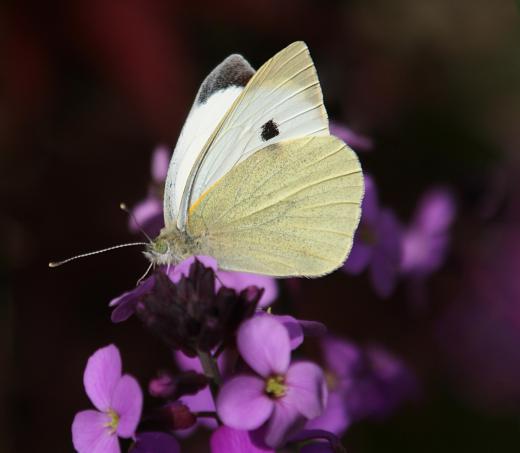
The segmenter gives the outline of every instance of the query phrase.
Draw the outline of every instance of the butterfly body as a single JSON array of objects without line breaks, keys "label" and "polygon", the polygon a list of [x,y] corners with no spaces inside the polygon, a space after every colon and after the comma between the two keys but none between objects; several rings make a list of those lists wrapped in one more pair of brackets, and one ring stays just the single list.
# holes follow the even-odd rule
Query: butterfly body
[{"label": "butterfly body", "polygon": [[202,84],[176,146],[169,168],[164,190],[164,211],[165,227],[156,239],[148,245],[145,255],[155,265],[175,264],[192,255],[209,255],[216,258],[221,269],[277,276],[319,276],[331,272],[342,264],[350,251],[354,232],[359,222],[361,201],[364,190],[363,179],[358,159],[354,152],[339,139],[329,134],[328,120],[317,75],[306,45],[297,41],[281,51],[256,71],[239,55],[230,56],[214,69]]},{"label": "butterfly body", "polygon": [[191,237],[187,232],[179,230],[176,226],[169,228],[164,228],[157,237],[147,245],[144,255],[155,265],[175,265],[187,258],[194,255],[204,254],[201,245],[201,238]]}]

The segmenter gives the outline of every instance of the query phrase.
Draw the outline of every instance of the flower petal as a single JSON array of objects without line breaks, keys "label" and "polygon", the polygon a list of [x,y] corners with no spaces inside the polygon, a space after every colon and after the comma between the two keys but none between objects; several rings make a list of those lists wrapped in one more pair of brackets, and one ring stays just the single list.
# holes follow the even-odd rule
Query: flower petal
[{"label": "flower petal", "polygon": [[121,437],[128,438],[134,435],[136,429],[140,419],[143,401],[143,396],[139,385],[136,379],[129,375],[123,375],[115,387],[111,403],[111,407],[119,416],[119,422],[117,428],[117,434]]},{"label": "flower petal", "polygon": [[401,262],[401,250],[402,236],[401,227],[397,219],[392,211],[388,209],[381,210],[379,221],[377,225],[378,231],[377,235],[379,239],[377,246],[374,249],[370,270],[370,278],[375,291],[380,297],[385,298],[389,297],[393,291],[396,284]]},{"label": "flower petal", "polygon": [[112,396],[115,387],[121,377],[122,367],[121,359],[119,351],[115,345],[111,345],[98,349],[88,360],[83,379],[86,392],[92,403],[98,409],[105,412],[109,409]]},{"label": "flower petal", "polygon": [[344,396],[342,392],[329,392],[327,403],[325,410],[320,416],[309,421],[306,425],[306,429],[319,429],[331,432],[339,436],[342,436],[352,421],[348,413],[346,405],[344,400]]},{"label": "flower petal", "polygon": [[362,361],[362,356],[360,348],[351,343],[337,337],[329,335],[322,339],[320,343],[322,355],[325,363],[324,366],[326,369],[334,374],[336,379],[351,378],[355,371],[360,365]]},{"label": "flower petal", "polygon": [[327,333],[327,327],[322,323],[318,321],[306,320],[298,320],[299,323],[303,331],[304,336],[321,337]]},{"label": "flower petal", "polygon": [[259,302],[259,307],[266,307],[273,303],[278,295],[278,288],[275,279],[271,277],[260,275],[244,273],[234,272],[218,271],[217,290],[222,286],[234,289],[239,292],[250,286],[255,286],[259,288],[263,288],[264,292]]},{"label": "flower petal", "polygon": [[166,179],[168,169],[171,156],[167,146],[162,145],[157,147],[154,151],[152,156],[151,169],[152,179],[157,183],[163,183]]},{"label": "flower petal", "polygon": [[130,450],[130,453],[180,453],[180,447],[178,441],[171,435],[161,432],[144,432],[137,434],[137,441]]},{"label": "flower petal", "polygon": [[132,209],[132,214],[129,220],[129,230],[136,233],[142,229],[151,237],[156,237],[164,226],[163,211],[162,202],[157,198],[153,196],[148,196],[148,197],[136,205]]},{"label": "flower petal", "polygon": [[234,429],[227,426],[220,426],[211,436],[210,441],[211,453],[276,453],[272,449],[256,445],[251,437],[251,434],[247,431]]},{"label": "flower petal", "polygon": [[372,257],[374,248],[372,245],[365,244],[360,238],[358,233],[356,233],[351,251],[346,261],[343,266],[343,270],[348,273],[352,275],[357,275],[364,271],[368,265]]},{"label": "flower petal", "polygon": [[181,277],[188,277],[191,265],[197,260],[201,263],[206,267],[212,268],[216,273],[217,269],[217,261],[213,257],[207,256],[191,256],[183,261],[176,265],[171,267],[168,275],[173,283],[178,283]]},{"label": "flower petal", "polygon": [[292,364],[287,372],[285,382],[287,386],[287,392],[284,399],[284,402],[293,406],[303,415],[308,419],[318,417],[323,411],[326,405],[327,399],[327,391],[325,379],[322,369],[315,364],[310,362],[300,362]]},{"label": "flower petal", "polygon": [[375,185],[374,181],[370,175],[365,174],[364,177],[365,191],[362,203],[362,221],[372,225],[377,222],[379,215],[379,203],[376,185]]},{"label": "flower petal", "polygon": [[109,421],[109,417],[104,413],[93,410],[88,410],[77,413],[72,424],[72,436],[74,448],[80,453],[120,453],[119,442],[117,436],[106,428],[105,424]]},{"label": "flower petal", "polygon": [[287,439],[302,429],[307,420],[292,404],[285,404],[286,397],[276,401],[272,415],[266,428],[265,443],[272,448],[277,448],[283,445]]},{"label": "flower petal", "polygon": [[371,151],[373,147],[373,142],[370,138],[360,134],[345,126],[337,122],[330,121],[330,134],[335,136],[339,138],[344,141],[347,145],[357,151]]},{"label": "flower petal", "polygon": [[277,320],[282,323],[287,330],[290,338],[290,342],[291,350],[298,348],[302,344],[304,339],[304,335],[302,327],[299,321],[293,317],[288,315],[271,315],[265,314],[268,316],[273,316]]},{"label": "flower petal", "polygon": [[256,316],[242,323],[237,335],[237,344],[240,354],[249,366],[261,376],[266,377],[272,374],[285,374],[289,366],[291,350],[290,339],[287,330],[281,323],[271,316]]},{"label": "flower petal", "polygon": [[141,282],[138,286],[131,290],[114,299],[109,303],[109,307],[116,307],[112,312],[111,317],[112,322],[117,323],[127,320],[133,314],[140,299],[147,293],[151,291],[155,283],[155,279],[154,276],[150,276]]},{"label": "flower petal", "polygon": [[216,404],[217,408],[217,412],[223,423],[235,429],[248,430],[252,430],[258,428],[268,419],[272,412],[274,403],[264,392],[265,384],[263,380],[255,376],[245,375],[234,377],[224,384],[219,393]]}]

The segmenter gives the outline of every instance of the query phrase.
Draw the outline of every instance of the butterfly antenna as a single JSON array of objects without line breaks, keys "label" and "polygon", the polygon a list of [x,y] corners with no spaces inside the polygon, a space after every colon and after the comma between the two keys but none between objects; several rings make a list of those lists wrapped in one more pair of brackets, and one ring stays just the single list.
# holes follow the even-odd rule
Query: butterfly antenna
[{"label": "butterfly antenna", "polygon": [[132,211],[129,210],[125,203],[120,203],[120,209],[127,213],[131,218],[134,222],[140,231],[146,238],[149,242],[153,242],[152,238],[148,235],[136,218]]},{"label": "butterfly antenna", "polygon": [[137,280],[136,285],[137,286],[145,279],[153,265],[153,263],[152,261],[142,276]]},{"label": "butterfly antenna", "polygon": [[122,244],[95,251],[81,254],[72,257],[61,261],[53,262],[49,262],[48,264],[50,268],[55,268],[62,265],[75,260],[93,255],[94,255],[121,248],[126,247],[148,245],[148,243],[144,242],[136,242],[134,243],[130,243]]}]

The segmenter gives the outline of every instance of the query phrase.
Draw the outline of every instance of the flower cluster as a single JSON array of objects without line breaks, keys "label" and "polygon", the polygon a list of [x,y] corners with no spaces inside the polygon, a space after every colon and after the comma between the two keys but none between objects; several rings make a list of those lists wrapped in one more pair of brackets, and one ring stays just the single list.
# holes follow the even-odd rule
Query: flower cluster
[{"label": "flower cluster", "polygon": [[[112,322],[120,323],[134,315],[171,350],[177,371],[160,371],[147,385],[150,403],[143,406],[143,391],[134,377],[123,374],[120,352],[113,344],[99,349],[88,360],[84,376],[85,390],[95,409],[78,412],[71,427],[74,446],[79,453],[117,453],[123,448],[131,453],[161,453],[181,451],[179,442],[202,427],[211,431],[209,446],[212,453],[269,452],[287,448],[309,453],[344,451],[339,439],[352,424],[362,419],[389,416],[404,402],[418,396],[420,386],[414,374],[400,358],[378,345],[359,345],[328,333],[324,325],[316,321],[297,319],[287,314],[275,314],[271,306],[279,296],[275,279],[263,276],[220,271],[214,258],[199,256],[190,258],[175,266],[158,268],[135,288],[110,301]],[[354,275],[368,269],[372,286],[382,298],[393,293],[399,276],[420,284],[443,263],[449,240],[449,231],[454,215],[453,197],[444,189],[433,189],[423,197],[409,226],[404,226],[390,209],[380,206],[374,181],[367,175],[361,223],[356,235],[352,252],[342,270]],[[165,179],[168,157],[164,148],[159,148],[154,155],[152,166],[152,182],[147,199],[134,208],[130,229],[142,228],[152,236],[163,227],[159,188]],[[371,141],[337,125],[337,132],[361,150],[371,148]],[[301,346],[314,336],[320,352],[315,362],[304,359]]]},{"label": "flower cluster", "polygon": [[392,294],[400,277],[407,278],[412,285],[422,284],[431,274],[439,269],[443,263],[449,245],[450,231],[455,215],[455,203],[451,192],[444,188],[432,188],[424,194],[409,225],[405,226],[391,209],[380,205],[375,182],[371,176],[365,174],[365,194],[362,205],[362,215],[359,227],[356,233],[352,250],[343,267],[345,272],[356,275],[368,269],[374,291],[382,298],[387,298]]}]

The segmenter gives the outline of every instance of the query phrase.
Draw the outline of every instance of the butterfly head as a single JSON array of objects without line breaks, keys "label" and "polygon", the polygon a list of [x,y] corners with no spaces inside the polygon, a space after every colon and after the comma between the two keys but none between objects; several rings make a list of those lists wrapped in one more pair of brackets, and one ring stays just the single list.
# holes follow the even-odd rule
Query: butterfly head
[{"label": "butterfly head", "polygon": [[173,231],[162,231],[158,237],[148,243],[144,254],[150,261],[153,265],[163,265],[176,264],[193,254],[188,246],[189,242],[186,237],[187,236],[176,229]]}]

